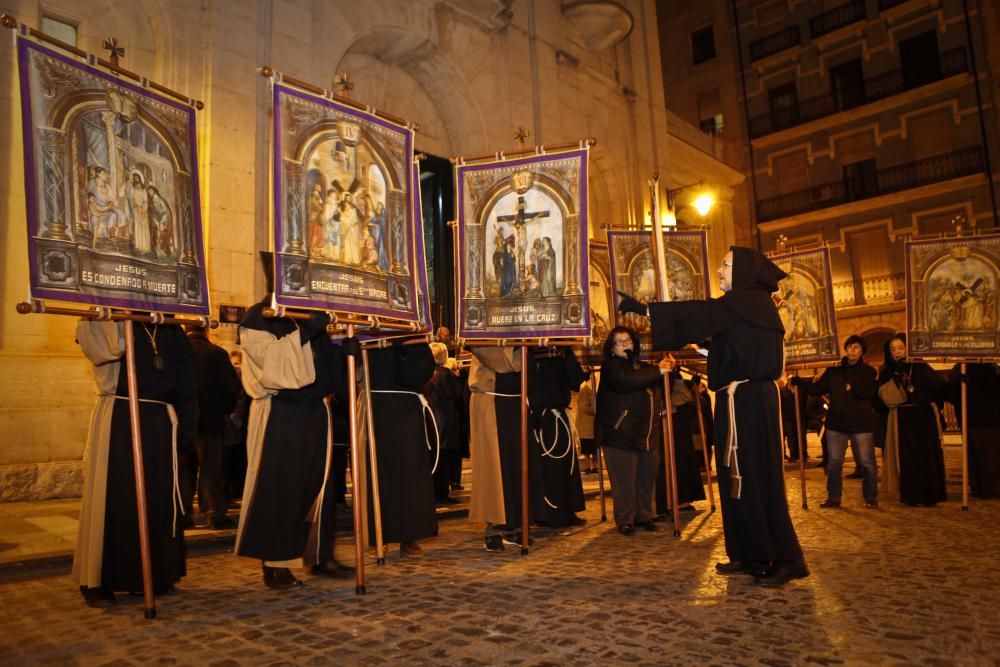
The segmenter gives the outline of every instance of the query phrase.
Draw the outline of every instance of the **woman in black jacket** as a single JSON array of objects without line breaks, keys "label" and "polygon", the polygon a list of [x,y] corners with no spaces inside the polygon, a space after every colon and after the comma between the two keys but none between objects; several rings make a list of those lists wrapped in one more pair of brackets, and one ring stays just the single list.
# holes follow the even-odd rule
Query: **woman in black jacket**
[{"label": "woman in black jacket", "polygon": [[909,505],[924,505],[931,507],[947,499],[943,455],[940,438],[937,407],[946,388],[943,380],[927,363],[907,362],[906,338],[904,334],[897,334],[885,344],[885,362],[878,376],[878,397],[882,405],[888,408],[889,414],[885,445],[883,491],[898,492],[902,502]]},{"label": "woman in black jacket", "polygon": [[639,339],[633,330],[620,326],[612,330],[604,344],[600,383],[597,398],[597,412],[595,422],[595,441],[603,449],[612,487],[615,522],[623,535],[634,535],[636,525],[650,532],[657,529],[652,520],[652,492],[655,481],[659,456],[657,444],[661,435],[662,397],[655,392],[673,365],[672,358],[663,358],[656,367],[640,363],[638,359]]}]

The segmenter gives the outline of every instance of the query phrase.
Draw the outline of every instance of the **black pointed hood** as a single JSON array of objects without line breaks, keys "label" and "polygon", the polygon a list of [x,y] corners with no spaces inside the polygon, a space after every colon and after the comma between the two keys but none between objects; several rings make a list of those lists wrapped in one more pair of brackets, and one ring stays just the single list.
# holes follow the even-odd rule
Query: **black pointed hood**
[{"label": "black pointed hood", "polygon": [[721,297],[721,301],[734,310],[742,319],[762,327],[784,332],[784,328],[771,294],[778,290],[778,282],[788,276],[768,258],[756,250],[739,246],[732,246],[733,259],[732,276],[732,289]]}]

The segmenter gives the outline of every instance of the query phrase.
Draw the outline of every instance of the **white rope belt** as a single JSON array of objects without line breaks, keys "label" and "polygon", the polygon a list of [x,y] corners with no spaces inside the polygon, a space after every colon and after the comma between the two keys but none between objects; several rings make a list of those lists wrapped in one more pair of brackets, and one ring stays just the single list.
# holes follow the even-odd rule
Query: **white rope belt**
[{"label": "white rope belt", "polygon": [[424,395],[418,392],[395,390],[376,390],[372,389],[371,394],[393,394],[412,395],[418,398],[422,407],[422,413],[429,413],[433,425],[436,444],[436,448],[432,449],[429,439],[429,435],[427,431],[426,420],[424,420],[425,444],[429,451],[435,451],[435,458],[431,473],[433,475],[436,471],[439,462],[440,452],[440,435],[437,423],[433,411]]},{"label": "white rope belt", "polygon": [[727,437],[727,444],[723,461],[726,466],[731,468],[730,477],[731,482],[730,497],[740,500],[742,489],[742,477],[739,466],[738,455],[738,441],[736,425],[735,404],[735,394],[738,386],[749,381],[748,379],[731,381],[726,389],[728,402],[728,411],[729,427]]},{"label": "white rope belt", "polygon": [[[172,537],[176,537],[177,513],[179,507],[182,515],[184,515],[183,501],[179,483],[177,446],[178,428],[178,420],[176,412],[172,404],[156,400],[141,398],[137,400],[142,403],[165,405],[172,427],[172,443],[171,447],[173,480],[172,507]],[[102,396],[110,396],[118,400],[128,401],[129,397],[113,394],[102,394]]]}]

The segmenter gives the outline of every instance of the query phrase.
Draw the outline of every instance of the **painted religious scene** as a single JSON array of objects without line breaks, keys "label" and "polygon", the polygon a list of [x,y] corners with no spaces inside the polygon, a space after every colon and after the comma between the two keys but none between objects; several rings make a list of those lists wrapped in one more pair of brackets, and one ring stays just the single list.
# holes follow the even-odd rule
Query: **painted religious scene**
[{"label": "painted religious scene", "polygon": [[836,326],[830,264],[829,248],[825,246],[812,249],[771,253],[769,258],[789,276],[779,283],[779,289],[773,296],[785,330],[785,356],[786,366],[804,366],[812,364],[823,364],[841,359]]},{"label": "painted religious scene", "polygon": [[274,115],[274,218],[276,301],[285,306],[331,310],[411,321],[419,321],[419,275],[425,269],[416,262],[416,245],[423,242],[418,207],[414,207],[415,184],[412,160],[413,131],[351,107],[280,83],[276,74],[273,93]]},{"label": "painted religious scene", "polygon": [[906,245],[906,267],[908,336],[909,354],[919,358],[1000,359],[1000,326],[997,308],[997,291],[1000,280],[1000,235],[961,238],[909,241]]},{"label": "painted religious scene", "polygon": [[195,109],[19,36],[18,59],[22,100],[31,287],[32,298],[171,313],[209,314],[198,188]]},{"label": "painted religious scene", "polygon": [[[631,327],[639,333],[644,356],[648,353],[650,346],[650,327],[648,318],[618,313],[619,291],[629,294],[645,304],[658,300],[657,289],[656,264],[651,250],[652,240],[651,231],[618,231],[608,230],[608,239],[615,323]],[[667,275],[668,301],[678,301],[707,299],[711,291],[708,274],[707,233],[703,230],[686,230],[682,231],[664,231],[665,256]],[[687,355],[688,351],[681,351],[681,356]]]},{"label": "painted religious scene", "polygon": [[590,319],[587,290],[588,264],[586,241],[587,217],[586,175],[588,150],[584,149],[558,154],[471,166],[458,165],[459,257],[459,336],[469,338],[589,337]]}]

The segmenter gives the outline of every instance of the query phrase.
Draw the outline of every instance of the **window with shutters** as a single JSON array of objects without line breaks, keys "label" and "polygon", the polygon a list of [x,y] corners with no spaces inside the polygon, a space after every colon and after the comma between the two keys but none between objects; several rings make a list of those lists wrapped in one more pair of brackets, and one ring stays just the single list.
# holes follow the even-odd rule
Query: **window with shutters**
[{"label": "window with shutters", "polygon": [[910,119],[907,123],[907,139],[910,143],[915,160],[953,151],[952,131],[953,127],[952,113],[948,110],[942,109],[933,113]]},{"label": "window with shutters", "polygon": [[696,65],[710,60],[716,56],[716,50],[714,40],[714,35],[712,26],[708,26],[691,33],[692,54],[693,64]]},{"label": "window with shutters", "polygon": [[773,162],[773,177],[777,184],[780,195],[803,190],[809,187],[808,162],[806,151],[802,150],[796,152],[783,155],[775,158]]}]

